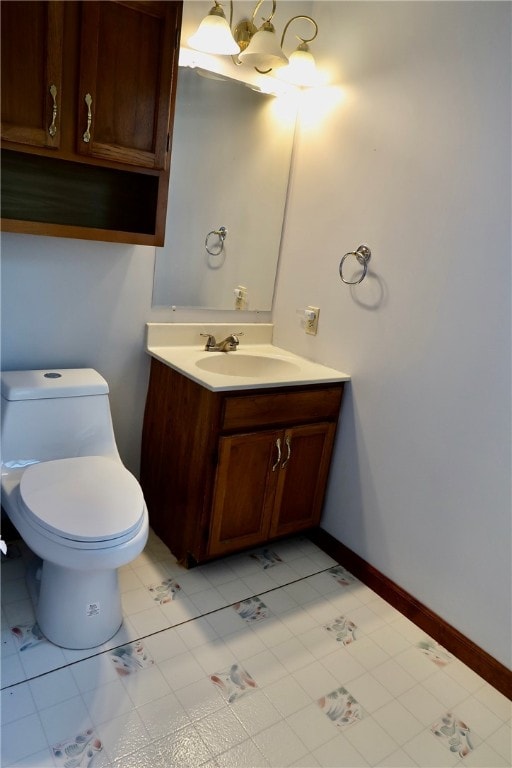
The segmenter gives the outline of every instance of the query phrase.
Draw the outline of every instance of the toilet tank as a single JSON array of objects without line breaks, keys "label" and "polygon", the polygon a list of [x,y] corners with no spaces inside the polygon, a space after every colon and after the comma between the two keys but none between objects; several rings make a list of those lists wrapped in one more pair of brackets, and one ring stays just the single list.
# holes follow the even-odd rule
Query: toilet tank
[{"label": "toilet tank", "polygon": [[54,369],[50,370],[8,371],[1,373],[1,441],[2,465],[14,468],[33,462],[87,455],[118,455],[113,431],[108,394],[108,384],[98,372],[92,369]]}]

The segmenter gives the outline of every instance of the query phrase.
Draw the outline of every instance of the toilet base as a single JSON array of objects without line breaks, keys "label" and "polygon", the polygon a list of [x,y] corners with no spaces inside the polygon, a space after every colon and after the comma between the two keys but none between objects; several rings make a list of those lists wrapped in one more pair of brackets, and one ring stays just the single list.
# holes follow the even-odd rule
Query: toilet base
[{"label": "toilet base", "polygon": [[121,601],[118,583],[117,570],[84,571],[62,567],[48,561],[43,561],[40,577],[39,595],[35,609],[37,621],[42,632],[53,644],[70,649],[86,649],[100,646],[112,637],[118,630],[122,623]]},{"label": "toilet base", "polygon": [[25,577],[26,583],[30,598],[34,607],[38,605],[39,597],[43,560],[33,553],[28,563]]}]

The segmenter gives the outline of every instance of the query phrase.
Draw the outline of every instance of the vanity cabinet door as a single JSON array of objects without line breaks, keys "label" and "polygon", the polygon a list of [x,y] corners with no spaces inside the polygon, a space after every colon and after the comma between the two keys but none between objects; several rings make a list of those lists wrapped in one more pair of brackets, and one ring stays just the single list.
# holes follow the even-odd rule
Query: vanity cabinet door
[{"label": "vanity cabinet door", "polygon": [[77,151],[88,156],[154,169],[162,169],[167,166],[174,49],[178,25],[179,2],[135,2],[112,0],[109,2],[84,2],[82,6],[79,108]]},{"label": "vanity cabinet door", "polygon": [[223,554],[263,543],[272,538],[311,528],[319,524],[336,427],[332,422],[297,426],[285,430],[267,431],[224,437],[219,440],[219,459],[214,492],[208,554],[212,556]]},{"label": "vanity cabinet door", "polygon": [[277,478],[277,486],[274,503],[274,509],[269,536],[274,537],[293,533],[319,525],[336,427],[334,423],[320,423],[295,427],[285,431],[281,462]]},{"label": "vanity cabinet door", "polygon": [[58,2],[26,2],[11,1],[1,3],[2,44],[1,49],[1,136],[4,141],[35,147],[58,148],[60,144],[60,129],[62,98],[63,4]]},{"label": "vanity cabinet door", "polygon": [[214,491],[208,551],[209,556],[219,555],[256,545],[268,539],[279,467],[278,440],[282,440],[282,433],[278,431],[263,431],[255,433],[221,437],[219,441],[219,458]]}]

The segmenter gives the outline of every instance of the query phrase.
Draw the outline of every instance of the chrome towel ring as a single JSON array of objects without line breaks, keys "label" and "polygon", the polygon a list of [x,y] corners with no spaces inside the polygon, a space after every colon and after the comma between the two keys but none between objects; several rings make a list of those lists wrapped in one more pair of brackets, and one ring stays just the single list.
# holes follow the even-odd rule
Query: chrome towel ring
[{"label": "chrome towel ring", "polygon": [[[205,239],[205,246],[206,250],[210,255],[215,256],[220,255],[224,248],[224,241],[228,233],[227,229],[223,225],[217,230],[213,230],[208,233]],[[209,239],[213,236],[218,236],[218,242],[215,244],[209,245]]]},{"label": "chrome towel ring", "polygon": [[[339,267],[339,272],[341,280],[348,285],[356,285],[362,282],[367,273],[368,267],[368,263],[371,257],[371,252],[369,247],[363,244],[358,247],[356,251],[346,253],[342,258]],[[345,279],[343,275],[343,267],[345,260],[350,256],[354,256],[363,267],[362,275],[358,279],[351,281]]]}]

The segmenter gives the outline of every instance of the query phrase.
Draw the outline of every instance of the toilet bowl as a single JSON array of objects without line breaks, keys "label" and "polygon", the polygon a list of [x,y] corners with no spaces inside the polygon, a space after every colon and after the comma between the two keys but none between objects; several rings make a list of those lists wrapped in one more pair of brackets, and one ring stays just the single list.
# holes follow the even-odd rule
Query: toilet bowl
[{"label": "toilet bowl", "polygon": [[[123,466],[115,445],[108,403],[106,382],[94,370],[52,371],[49,387],[43,371],[9,372],[2,374],[2,505],[25,543],[41,561],[31,570],[29,590],[35,604],[35,614],[41,631],[52,642],[65,648],[82,649],[102,645],[117,632],[122,622],[121,603],[116,570],[136,558],[144,548],[148,535],[148,515],[141,488],[135,477]],[[62,417],[56,426],[53,422],[58,411]],[[94,454],[94,445],[101,451]]]}]

